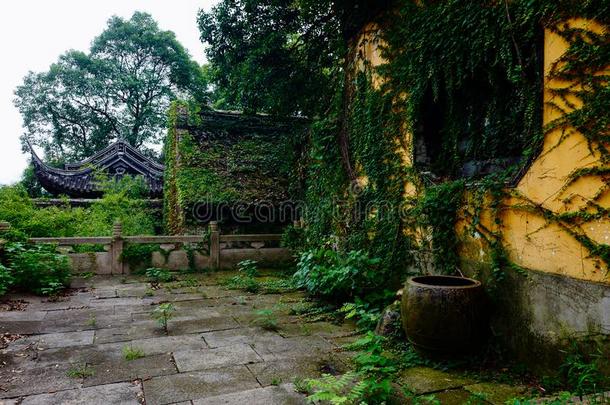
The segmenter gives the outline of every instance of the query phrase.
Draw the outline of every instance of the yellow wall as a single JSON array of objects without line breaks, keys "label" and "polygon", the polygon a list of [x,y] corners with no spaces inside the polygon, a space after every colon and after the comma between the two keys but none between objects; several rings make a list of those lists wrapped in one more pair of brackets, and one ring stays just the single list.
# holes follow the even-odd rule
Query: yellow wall
[{"label": "yellow wall", "polygon": [[[503,244],[512,261],[522,267],[539,271],[569,276],[578,279],[610,284],[610,273],[601,260],[591,256],[589,251],[571,235],[569,229],[586,235],[597,243],[610,244],[610,218],[588,222],[577,228],[573,225],[548,222],[535,210],[521,208],[538,206],[556,214],[580,210],[592,199],[599,205],[610,210],[610,193],[602,192],[607,180],[599,176],[587,176],[568,185],[569,176],[577,169],[591,167],[603,167],[600,156],[590,150],[584,136],[573,129],[565,133],[558,129],[546,134],[541,152],[514,189],[507,190],[512,196],[502,203],[505,208],[498,213],[503,224],[502,231]],[[494,230],[494,219],[490,212],[483,212],[481,227],[474,233],[467,227],[472,206],[467,204],[461,214],[461,219],[456,228],[463,242],[462,253],[466,262],[488,262],[488,251],[484,237],[487,230]],[[371,39],[379,27],[371,24],[364,28],[358,42],[359,56],[375,66],[383,62],[377,40]],[[545,35],[544,69],[546,74],[550,73],[551,66],[565,51],[568,45],[557,35],[547,30]],[[543,120],[545,125],[557,118],[562,113],[551,107],[547,102],[556,102],[566,108],[559,100],[555,100],[549,89],[563,87],[570,84],[545,79]],[[592,21],[575,20],[570,23],[575,26],[586,26],[595,30],[602,29]],[[412,151],[405,151],[405,165],[411,165]],[[416,188],[409,184],[406,194],[412,194]],[[405,133],[405,140],[412,144],[411,134]],[[470,195],[466,197],[472,204],[474,196]]]},{"label": "yellow wall", "polygon": [[[595,200],[601,207],[610,208],[610,194],[597,196],[606,184],[600,176],[587,176],[568,185],[570,174],[581,168],[603,166],[599,154],[590,150],[586,138],[580,133],[571,129],[567,135],[560,128],[546,134],[541,154],[533,163],[513,192],[516,197],[505,203],[511,208],[525,203],[538,205],[557,214],[584,209],[587,202]],[[551,273],[566,275],[582,280],[610,282],[610,274],[602,261],[590,256],[590,252],[565,229],[555,222],[547,223],[540,214],[512,208],[503,213],[504,243],[512,261],[523,267]],[[554,97],[550,89],[562,88],[571,84],[547,79],[553,65],[569,47],[560,36],[550,31],[545,31],[544,65],[545,78],[543,121],[545,125],[560,117],[562,113],[548,103],[555,103],[570,110],[561,100]],[[597,243],[610,244],[610,218],[585,223],[577,228],[572,228],[576,232],[585,234]],[[570,25],[598,30],[602,28],[592,22],[573,20]],[[579,100],[572,99],[576,106],[581,106]],[[570,227],[575,225],[563,224]]]}]

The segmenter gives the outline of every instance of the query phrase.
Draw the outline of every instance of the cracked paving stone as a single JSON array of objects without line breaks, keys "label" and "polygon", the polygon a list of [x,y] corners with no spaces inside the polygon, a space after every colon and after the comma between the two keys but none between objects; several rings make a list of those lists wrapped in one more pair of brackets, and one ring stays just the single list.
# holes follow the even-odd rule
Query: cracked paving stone
[{"label": "cracked paving stone", "polygon": [[247,344],[238,344],[219,348],[194,351],[178,351],[174,352],[174,358],[179,372],[202,370],[217,368],[232,365],[239,365],[257,363],[263,361],[261,357]]},{"label": "cracked paving stone", "polygon": [[256,388],[260,387],[256,379],[244,365],[234,367],[204,371],[182,373],[168,376],[156,377],[143,382],[147,405],[153,405],[164,404],[216,396],[228,393]]}]

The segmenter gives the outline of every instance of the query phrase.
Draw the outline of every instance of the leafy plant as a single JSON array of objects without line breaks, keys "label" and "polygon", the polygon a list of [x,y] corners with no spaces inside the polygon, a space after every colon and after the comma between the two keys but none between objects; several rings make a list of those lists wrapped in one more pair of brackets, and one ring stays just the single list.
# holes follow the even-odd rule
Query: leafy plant
[{"label": "leafy plant", "polygon": [[78,378],[83,379],[94,376],[94,370],[89,365],[85,364],[80,364],[72,367],[67,371],[67,376],[71,378]]},{"label": "leafy plant", "polygon": [[564,362],[559,369],[561,374],[564,376],[567,387],[573,392],[578,395],[593,393],[604,387],[608,380],[601,371],[596,361],[596,357],[600,356],[601,352],[591,357],[585,356],[575,343]]},{"label": "leafy plant", "polygon": [[87,280],[95,276],[95,274],[94,272],[88,271],[89,272],[84,272],[79,274],[80,277],[86,280]]},{"label": "leafy plant", "polygon": [[96,317],[93,313],[89,318],[86,323],[87,326],[95,327],[97,323]]},{"label": "leafy plant", "polygon": [[257,266],[257,262],[254,260],[247,259],[249,260],[245,260],[238,262],[237,267],[238,271],[246,276],[251,278],[259,276],[259,272]]},{"label": "leafy plant", "polygon": [[55,246],[51,245],[31,245],[19,242],[14,242],[6,245],[5,250],[7,257],[7,264],[11,271],[14,281],[15,286],[34,293],[44,295],[52,295],[57,293],[70,284],[71,275],[69,263],[67,257],[55,252]]},{"label": "leafy plant", "polygon": [[374,306],[371,302],[367,302],[357,297],[356,298],[354,303],[346,303],[338,310],[345,315],[345,319],[356,319],[359,327],[366,330],[371,330],[375,328],[382,315],[382,310],[378,307]]},{"label": "leafy plant", "polygon": [[364,251],[352,251],[342,254],[330,249],[321,248],[308,251],[301,254],[294,277],[297,286],[305,288],[309,293],[339,301],[351,297],[356,293],[360,294],[373,289],[384,281],[375,270],[375,266],[379,263],[378,259],[370,259]]},{"label": "leafy plant", "polygon": [[4,295],[13,284],[15,280],[10,271],[10,270],[1,264],[0,265],[0,296]]},{"label": "leafy plant", "polygon": [[168,332],[168,321],[173,317],[175,310],[175,306],[171,303],[162,303],[155,308],[151,314],[151,317],[156,320],[163,329],[167,335]]},{"label": "leafy plant", "polygon": [[253,320],[252,323],[257,326],[261,327],[263,329],[271,331],[276,331],[280,329],[279,322],[272,309],[265,309],[261,310],[257,310],[255,313],[258,317]]},{"label": "leafy plant", "polygon": [[130,361],[132,361],[140,358],[145,357],[145,355],[144,351],[140,348],[135,348],[131,345],[127,346],[127,345],[122,348],[122,350],[123,356],[125,360]]},{"label": "leafy plant", "polygon": [[243,290],[247,292],[254,293],[258,293],[261,289],[261,284],[255,279],[251,277],[237,275],[221,282],[226,288],[230,289]]},{"label": "leafy plant", "polygon": [[160,268],[150,268],[146,270],[146,275],[150,281],[154,283],[167,282],[173,281],[175,278],[173,274],[169,270]]},{"label": "leafy plant", "polygon": [[325,375],[320,379],[313,379],[307,380],[308,390],[314,393],[307,398],[312,404],[318,401],[328,401],[333,404],[385,403],[389,398],[392,392],[392,378],[398,368],[396,361],[385,356],[383,346],[384,338],[370,332],[351,346],[363,351],[354,357],[355,370],[347,373],[340,377]]}]

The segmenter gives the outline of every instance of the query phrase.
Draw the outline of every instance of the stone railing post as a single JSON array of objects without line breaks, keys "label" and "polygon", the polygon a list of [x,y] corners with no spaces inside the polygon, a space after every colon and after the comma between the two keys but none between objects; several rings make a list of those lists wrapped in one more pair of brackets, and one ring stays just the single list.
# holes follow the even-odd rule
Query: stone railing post
[{"label": "stone railing post", "polygon": [[122,260],[122,255],[123,251],[124,243],[122,236],[122,223],[118,221],[113,224],[112,240],[111,245],[112,267],[111,274],[123,274],[124,272]]},{"label": "stone railing post", "polygon": [[210,265],[212,269],[220,269],[220,233],[217,221],[212,221],[209,223],[210,239]]}]

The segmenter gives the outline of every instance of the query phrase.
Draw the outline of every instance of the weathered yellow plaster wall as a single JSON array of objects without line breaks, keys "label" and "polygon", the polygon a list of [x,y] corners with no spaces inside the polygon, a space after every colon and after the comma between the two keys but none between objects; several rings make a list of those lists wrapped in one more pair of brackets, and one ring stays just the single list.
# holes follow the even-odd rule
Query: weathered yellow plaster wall
[{"label": "weathered yellow plaster wall", "polygon": [[[592,201],[605,208],[610,208],[610,193],[603,191],[608,181],[600,176],[582,177],[568,185],[570,174],[581,168],[602,166],[600,156],[590,150],[584,136],[575,130],[564,131],[558,129],[546,134],[541,152],[515,188],[508,190],[513,196],[503,203],[504,208],[497,214],[503,225],[502,229],[503,243],[511,261],[524,268],[586,280],[610,284],[610,271],[601,260],[592,256],[588,250],[570,234],[570,225],[546,221],[540,214],[524,207],[533,205],[557,214],[580,210]],[[489,262],[486,235],[490,231],[497,231],[494,216],[488,211],[482,212],[481,223],[475,233],[468,225],[473,216],[471,203],[466,205],[456,228],[463,241],[462,253],[466,263]],[[375,24],[369,24],[363,28],[357,42],[358,58],[373,66],[378,66],[384,62],[377,37],[380,28]],[[545,31],[544,71],[547,77],[553,65],[569,47],[560,36],[550,31]],[[548,104],[554,102],[569,111],[569,106],[554,98],[549,89],[566,87],[571,84],[553,80],[545,79],[543,120],[545,126],[560,116],[562,112]],[[610,218],[604,218],[586,223],[572,230],[585,234],[597,243],[610,244]],[[412,135],[405,130],[404,140],[411,148],[401,151],[405,165],[412,166]],[[575,20],[569,24],[599,31],[603,28],[593,21]],[[417,192],[414,184],[407,184],[405,196],[412,196]],[[374,77],[374,86],[384,83],[382,78]],[[474,203],[472,194],[465,199]],[[580,105],[578,100],[572,100],[576,106]],[[359,69],[365,65],[358,62]]]},{"label": "weathered yellow plaster wall", "polygon": [[[604,189],[608,180],[598,176],[588,176],[569,183],[570,174],[579,169],[591,167],[603,167],[599,154],[591,151],[584,136],[573,128],[566,131],[556,129],[546,134],[541,152],[514,190],[508,190],[515,196],[503,204],[507,207],[501,214],[503,242],[511,260],[522,267],[549,273],[564,275],[583,280],[610,283],[610,275],[607,267],[570,234],[570,229],[585,234],[597,243],[610,245],[610,218],[604,218],[585,223],[578,227],[565,223],[559,224],[548,220],[536,212],[521,207],[535,205],[556,214],[581,210],[590,202],[594,201],[601,207],[610,208],[610,197]],[[571,109],[562,100],[554,98],[550,89],[563,88],[572,84],[546,78],[545,83],[543,120],[545,126],[561,116],[562,112],[551,105],[555,103],[567,111]],[[553,65],[569,46],[559,35],[547,30],[545,36],[544,69],[547,77]],[[573,20],[570,25],[601,31],[600,26],[591,21]],[[470,239],[467,243],[476,243],[483,249],[483,241]],[[489,216],[483,225],[492,228]],[[579,100],[572,99],[577,109],[581,104]],[[468,251],[473,252],[472,246]]]}]

